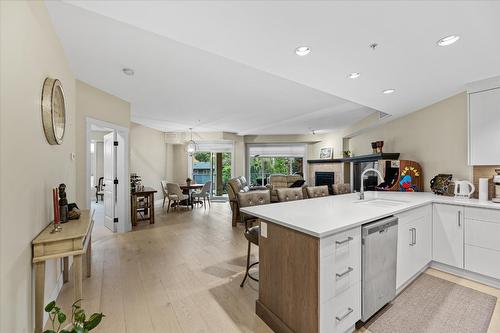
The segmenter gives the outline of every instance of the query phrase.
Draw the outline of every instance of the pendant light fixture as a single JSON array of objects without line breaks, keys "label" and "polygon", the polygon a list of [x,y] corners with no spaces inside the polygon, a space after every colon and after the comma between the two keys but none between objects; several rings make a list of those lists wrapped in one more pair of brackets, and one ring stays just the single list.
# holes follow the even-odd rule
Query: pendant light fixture
[{"label": "pendant light fixture", "polygon": [[193,139],[193,137],[192,128],[189,128],[190,134],[190,139],[187,144],[187,151],[189,155],[189,156],[193,156],[197,149],[197,144]]}]

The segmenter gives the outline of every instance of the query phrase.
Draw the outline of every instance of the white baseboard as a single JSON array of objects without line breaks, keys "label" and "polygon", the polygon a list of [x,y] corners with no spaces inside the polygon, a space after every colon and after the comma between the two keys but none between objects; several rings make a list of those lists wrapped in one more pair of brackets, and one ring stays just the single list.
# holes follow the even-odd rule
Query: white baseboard
[{"label": "white baseboard", "polygon": [[480,283],[487,285],[494,288],[500,289],[500,280],[469,271],[464,269],[458,268],[437,262],[433,261],[430,263],[430,267],[439,270],[464,278]]},{"label": "white baseboard", "polygon": [[[57,298],[62,288],[64,283],[63,278],[63,274],[61,271],[57,279],[56,284],[48,297],[49,298],[45,297],[45,301],[44,306],[48,303],[54,300],[57,300]],[[49,318],[48,313],[44,312],[43,322],[45,326]]]},{"label": "white baseboard", "polygon": [[414,275],[406,282],[401,285],[396,291],[396,295],[398,295],[408,286],[423,273],[430,267],[430,263],[428,263]]}]

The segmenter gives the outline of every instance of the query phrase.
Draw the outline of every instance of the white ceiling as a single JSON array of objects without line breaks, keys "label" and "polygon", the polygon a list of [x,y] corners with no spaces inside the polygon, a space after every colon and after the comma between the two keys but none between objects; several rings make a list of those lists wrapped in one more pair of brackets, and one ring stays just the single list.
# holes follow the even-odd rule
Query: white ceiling
[{"label": "white ceiling", "polygon": [[[500,2],[467,1],[220,1],[69,1],[65,3],[47,1],[47,6],[63,45],[78,78],[131,102],[134,121],[165,130],[183,130],[192,126],[199,129],[232,131],[244,134],[281,134],[304,133],[312,129],[333,130],[347,125],[369,114],[372,108],[397,116],[411,112],[463,90],[466,83],[500,74]],[[456,44],[448,47],[437,47],[436,40],[452,33],[462,37]],[[307,57],[296,57],[294,47],[307,44],[313,50]],[[131,67],[137,72],[134,77],[126,77],[120,71],[121,67]],[[353,80],[346,77],[349,72],[360,72],[362,77]],[[396,93],[384,96],[380,91],[395,87]],[[376,41],[380,46],[373,52],[367,45]]]}]

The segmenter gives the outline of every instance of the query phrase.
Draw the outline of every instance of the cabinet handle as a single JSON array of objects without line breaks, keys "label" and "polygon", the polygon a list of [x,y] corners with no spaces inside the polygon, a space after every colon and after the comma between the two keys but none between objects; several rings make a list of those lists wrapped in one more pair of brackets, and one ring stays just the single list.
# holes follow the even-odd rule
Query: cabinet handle
[{"label": "cabinet handle", "polygon": [[411,246],[415,245],[413,243],[413,228],[411,228],[409,229],[410,235],[410,241],[409,245]]},{"label": "cabinet handle", "polygon": [[336,316],[336,320],[340,322],[341,321],[342,321],[354,311],[353,309],[349,307],[350,308],[348,308],[346,313],[340,317]]},{"label": "cabinet handle", "polygon": [[337,239],[336,243],[337,245],[341,245],[353,240],[353,238],[349,236],[350,237],[348,237],[345,239],[341,241],[338,241]]},{"label": "cabinet handle", "polygon": [[340,278],[353,271],[353,268],[352,267],[348,267],[347,270],[343,271],[345,272],[340,273],[336,273],[336,277],[339,278]]},{"label": "cabinet handle", "polygon": [[458,226],[461,227],[461,211],[459,210],[457,215],[458,217]]}]

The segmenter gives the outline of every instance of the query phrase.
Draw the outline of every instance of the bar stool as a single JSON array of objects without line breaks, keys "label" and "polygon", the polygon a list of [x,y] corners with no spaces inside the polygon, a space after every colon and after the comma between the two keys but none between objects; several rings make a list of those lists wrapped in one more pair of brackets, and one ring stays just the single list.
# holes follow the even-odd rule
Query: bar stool
[{"label": "bar stool", "polygon": [[[251,244],[259,246],[260,225],[252,225],[258,219],[242,212],[241,211],[240,216],[242,221],[245,225],[245,230],[244,235],[248,242],[246,266],[246,270],[245,275],[240,285],[242,287],[248,277],[257,282],[260,281],[248,273],[250,269],[259,263],[258,261],[251,264],[250,265]],[[237,195],[239,207],[247,207],[261,205],[270,203],[270,192],[266,190],[262,191],[253,191],[242,193],[238,193]]]}]

